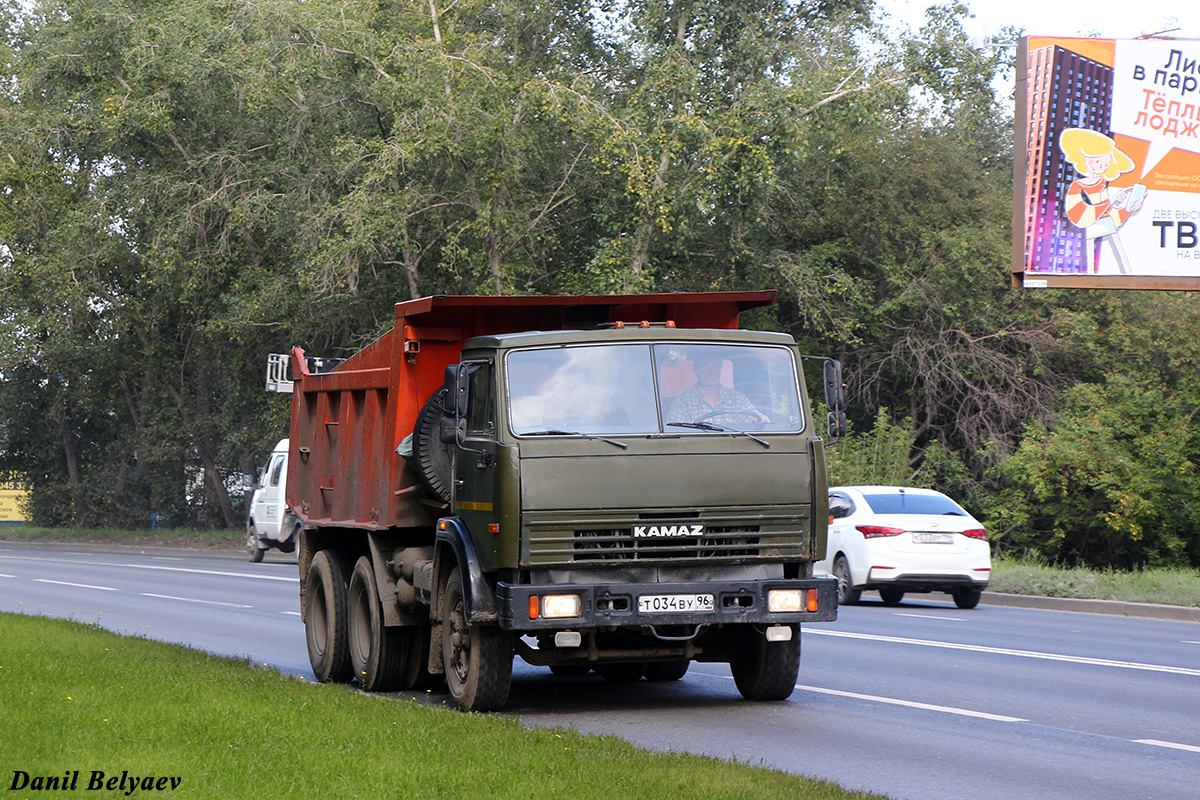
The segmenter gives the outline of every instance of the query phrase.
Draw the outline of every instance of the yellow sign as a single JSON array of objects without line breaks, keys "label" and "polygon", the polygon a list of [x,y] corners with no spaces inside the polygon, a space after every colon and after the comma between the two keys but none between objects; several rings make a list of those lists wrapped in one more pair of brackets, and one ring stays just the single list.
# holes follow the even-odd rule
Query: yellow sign
[{"label": "yellow sign", "polygon": [[18,523],[27,521],[26,517],[25,508],[29,493],[27,485],[22,481],[6,476],[0,476],[0,523]]}]

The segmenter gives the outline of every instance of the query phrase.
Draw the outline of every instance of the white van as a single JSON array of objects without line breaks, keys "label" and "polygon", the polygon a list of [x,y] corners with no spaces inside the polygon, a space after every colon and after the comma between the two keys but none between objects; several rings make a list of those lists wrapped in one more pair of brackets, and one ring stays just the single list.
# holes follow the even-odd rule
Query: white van
[{"label": "white van", "polygon": [[247,545],[249,560],[256,563],[262,561],[267,549],[273,547],[287,553],[293,552],[299,537],[301,525],[286,503],[286,488],[289,439],[283,439],[276,444],[256,485],[252,496],[247,523]]}]

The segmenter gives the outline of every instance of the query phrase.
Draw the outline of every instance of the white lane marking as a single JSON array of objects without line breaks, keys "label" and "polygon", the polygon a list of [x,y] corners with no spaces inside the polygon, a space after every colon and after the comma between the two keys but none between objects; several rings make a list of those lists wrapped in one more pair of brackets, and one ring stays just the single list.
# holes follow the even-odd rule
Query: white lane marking
[{"label": "white lane marking", "polygon": [[0,578],[16,578],[16,576],[15,575],[5,574],[0,574]]},{"label": "white lane marking", "polygon": [[[860,700],[957,715],[1002,722],[1029,722],[1025,719],[965,709],[929,704],[925,703],[837,690],[819,687],[797,684],[795,688],[804,691]],[[699,674],[709,677],[733,680],[732,676],[716,675],[710,673],[700,672]]]},{"label": "white lane marking", "polygon": [[164,599],[204,604],[226,607],[237,608],[254,608],[250,605],[231,603],[227,602],[213,601],[149,593],[139,593],[143,596],[153,598]]},{"label": "white lane marking", "polygon": [[1191,644],[1200,645],[1200,641],[1192,641],[1184,640],[1180,643]]},{"label": "white lane marking", "polygon": [[79,588],[91,589],[109,591],[119,591],[114,587],[110,587],[68,582],[55,580],[36,578],[32,581],[43,583],[68,586]]},{"label": "white lane marking", "polygon": [[[226,571],[152,565],[89,561],[86,566],[102,566],[201,574],[262,580],[285,581],[299,583],[298,575],[294,577],[230,572]],[[78,566],[81,562],[62,559],[7,555],[0,553],[0,559],[72,564]]]},{"label": "white lane marking", "polygon": [[915,618],[962,622],[967,621],[966,618],[960,618],[943,616],[897,612],[893,614],[897,616]]},{"label": "white lane marking", "polygon": [[1200,753],[1200,746],[1187,745],[1159,740],[1147,739],[1133,740],[1132,742],[1160,747]]},{"label": "white lane marking", "polygon": [[848,698],[894,705],[989,720],[1003,722],[1029,722],[1025,719],[958,708],[856,693],[798,684],[796,688],[805,691]]},{"label": "white lane marking", "polygon": [[278,612],[285,615],[302,616],[301,612],[295,611],[285,611],[281,612]]},{"label": "white lane marking", "polygon": [[806,628],[804,634],[809,634],[923,646],[1009,656],[1056,661],[1086,665],[1141,670],[1200,677],[1200,669],[1169,666],[1103,659],[973,645],[848,632]]}]

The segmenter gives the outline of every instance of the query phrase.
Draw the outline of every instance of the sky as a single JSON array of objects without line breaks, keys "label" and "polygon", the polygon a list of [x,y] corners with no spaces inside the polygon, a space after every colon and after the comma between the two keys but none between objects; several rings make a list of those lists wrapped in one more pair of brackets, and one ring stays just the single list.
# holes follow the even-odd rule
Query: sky
[{"label": "sky", "polygon": [[[1135,38],[1177,27],[1181,29],[1166,35],[1178,38],[1200,38],[1200,2],[1193,0],[1093,0],[1083,3],[1072,3],[1061,0],[967,0],[967,4],[976,17],[965,26],[972,37],[992,37],[1003,26],[1021,26],[1028,35],[1055,36],[1097,36],[1105,38]],[[924,18],[924,8],[937,3],[920,0],[879,0],[878,5],[896,21],[918,29]]]}]

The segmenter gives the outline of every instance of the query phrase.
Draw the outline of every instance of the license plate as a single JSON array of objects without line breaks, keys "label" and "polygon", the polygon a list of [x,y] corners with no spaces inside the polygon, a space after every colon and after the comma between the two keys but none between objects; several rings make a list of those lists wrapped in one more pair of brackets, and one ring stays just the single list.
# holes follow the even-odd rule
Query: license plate
[{"label": "license plate", "polygon": [[638,609],[640,613],[671,613],[710,612],[714,611],[714,597],[710,594],[690,594],[686,595],[644,595],[638,597]]},{"label": "license plate", "polygon": [[953,543],[953,533],[927,532],[915,532],[912,535],[914,543],[943,544],[949,544]]}]

